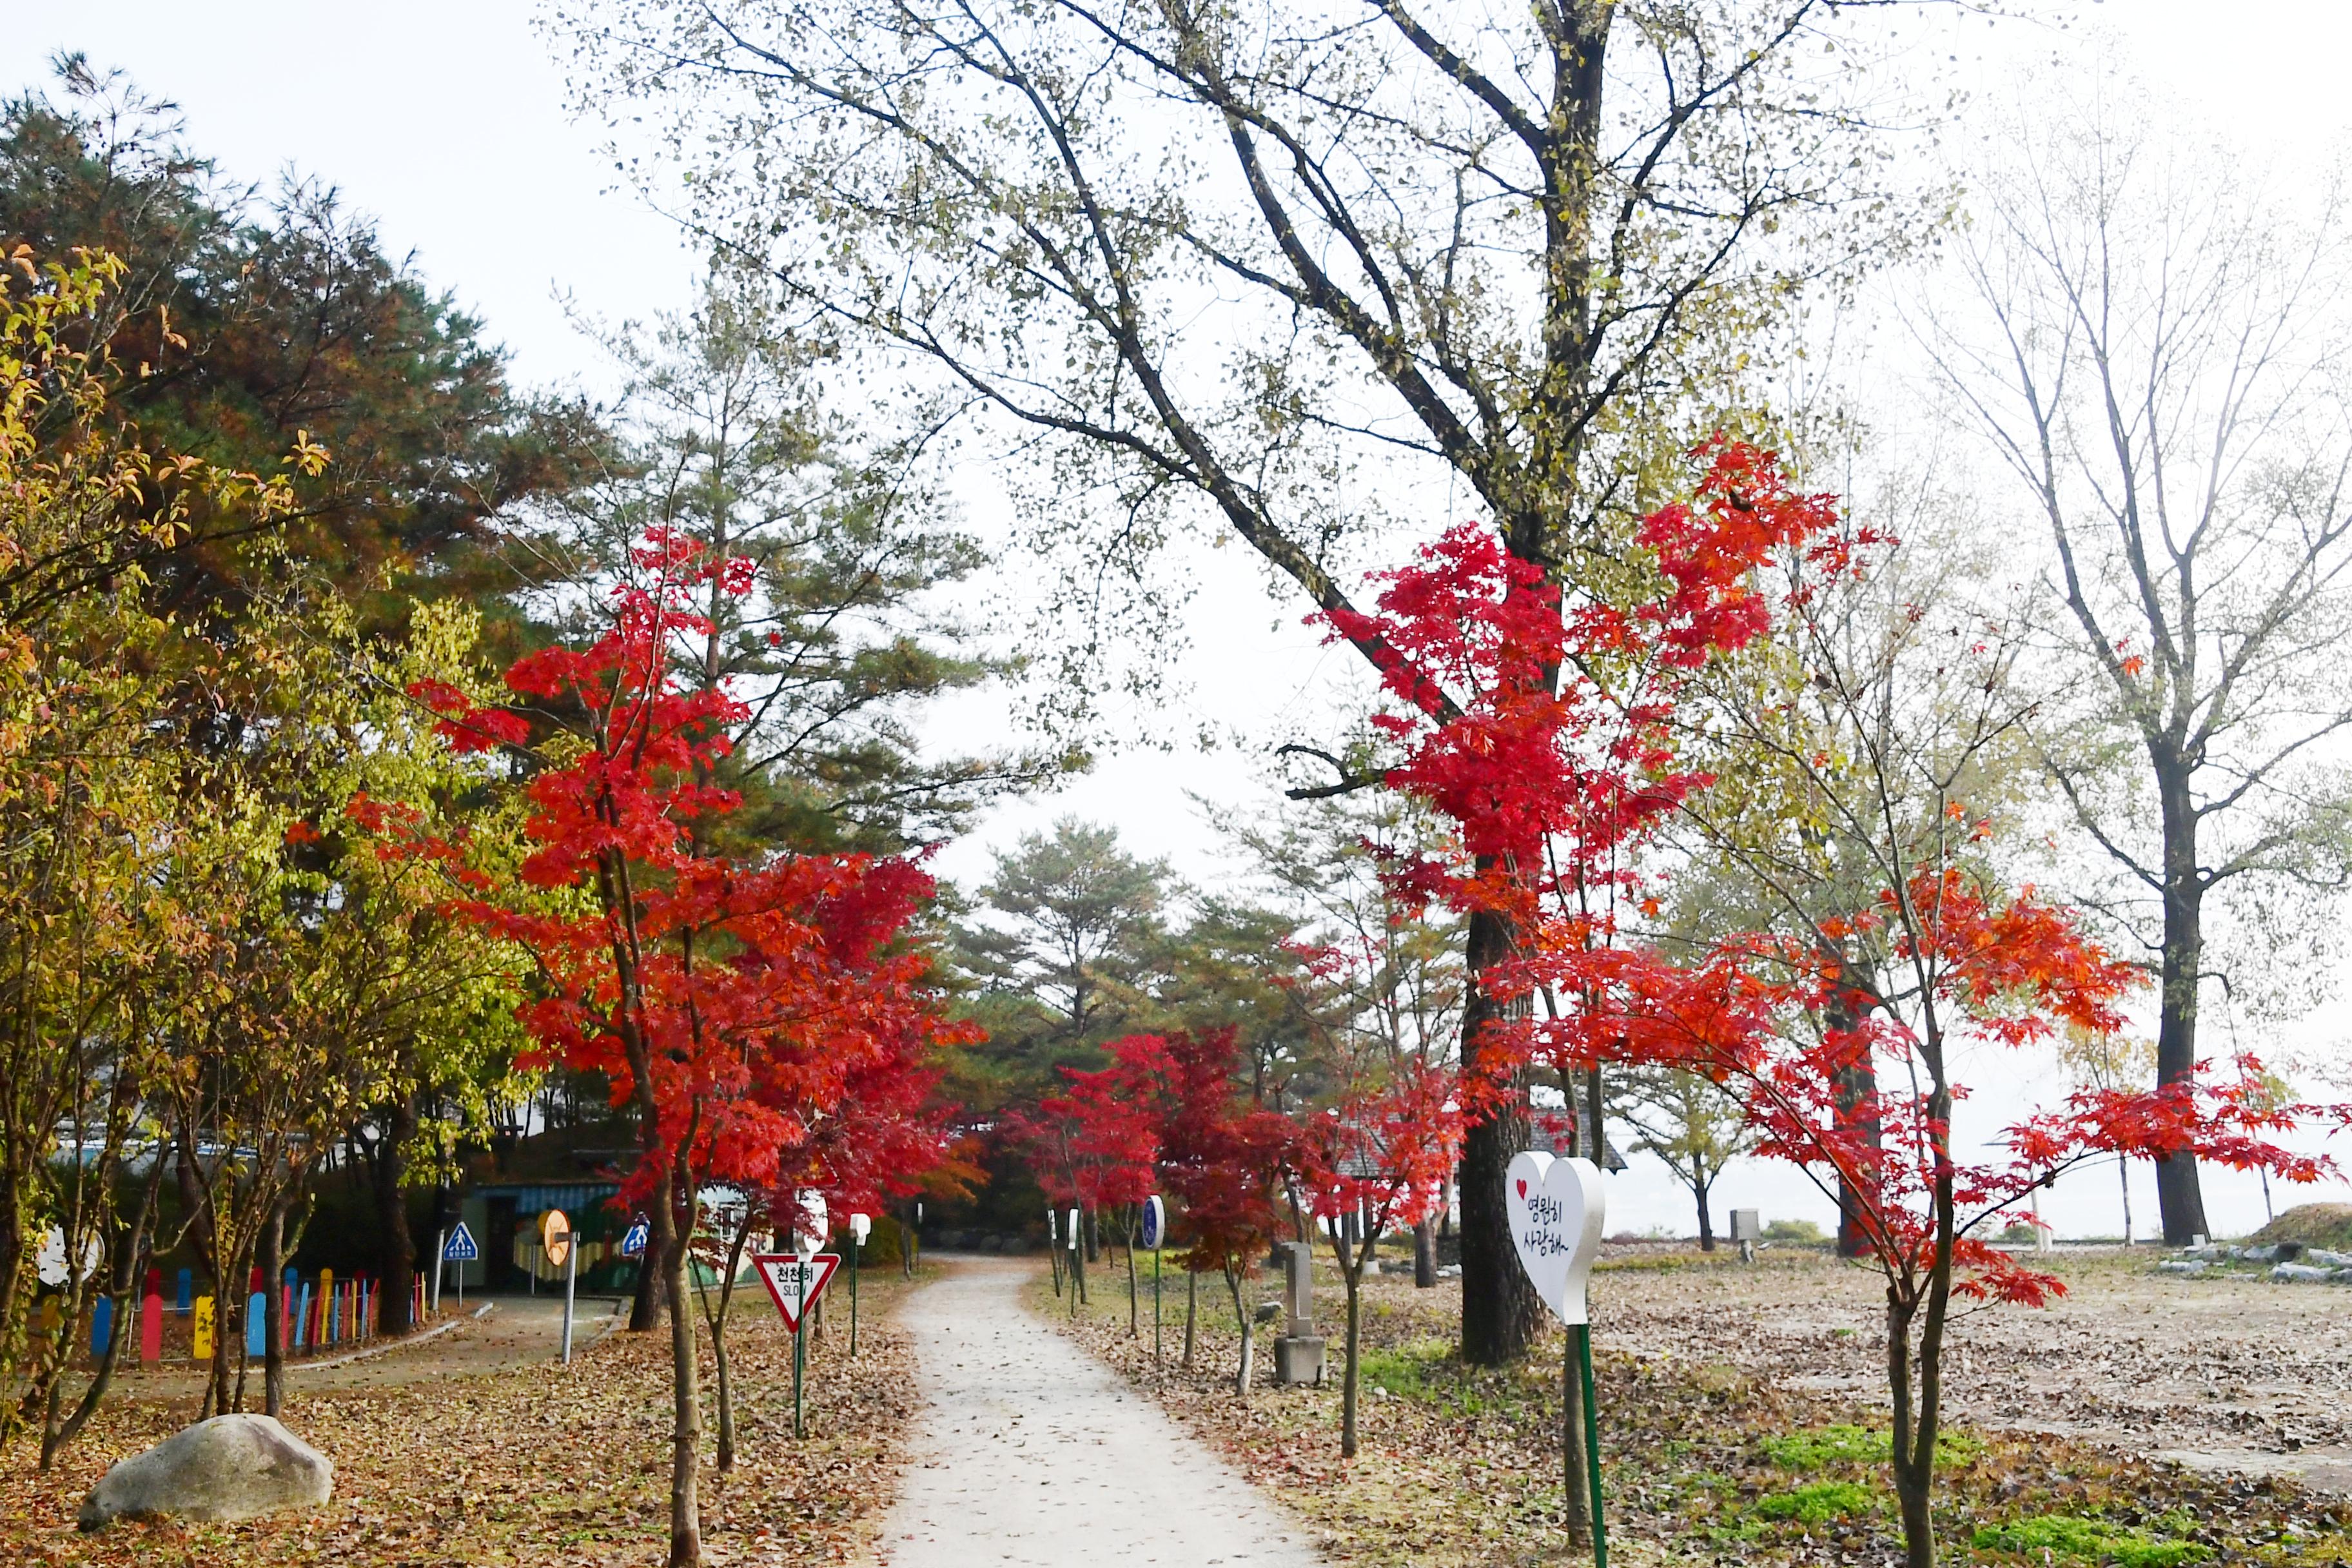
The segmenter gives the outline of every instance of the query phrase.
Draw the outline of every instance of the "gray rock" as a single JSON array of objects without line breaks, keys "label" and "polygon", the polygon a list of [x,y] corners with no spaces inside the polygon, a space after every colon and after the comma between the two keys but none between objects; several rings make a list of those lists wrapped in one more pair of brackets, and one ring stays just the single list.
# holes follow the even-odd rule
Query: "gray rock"
[{"label": "gray rock", "polygon": [[2352,1268],[2352,1255],[2336,1252],[2326,1248],[2312,1247],[2305,1249],[2302,1256],[2301,1260],[2315,1266],[2332,1268]]},{"label": "gray rock", "polygon": [[2207,1272],[2209,1266],[2204,1260],[2168,1260],[2157,1264],[2158,1271],[2192,1278],[2200,1276]]},{"label": "gray rock", "polygon": [[2332,1282],[2336,1284],[2352,1285],[2352,1268],[2337,1268],[2330,1277]]},{"label": "gray rock", "polygon": [[233,1414],[212,1418],[179,1431],[158,1446],[114,1464],[83,1501],[78,1517],[81,1530],[94,1531],[117,1519],[174,1517],[210,1521],[235,1521],[283,1510],[322,1507],[331,1495],[333,1463],[269,1415]]},{"label": "gray rock", "polygon": [[2258,1246],[2233,1248],[2231,1255],[2239,1260],[2250,1263],[2270,1263],[2278,1261],[2282,1255],[2280,1247],[2275,1246]]},{"label": "gray rock", "polygon": [[2282,1262],[2274,1266],[2271,1272],[2272,1280],[2279,1282],[2321,1282],[2331,1279],[2331,1270],[2297,1263]]}]

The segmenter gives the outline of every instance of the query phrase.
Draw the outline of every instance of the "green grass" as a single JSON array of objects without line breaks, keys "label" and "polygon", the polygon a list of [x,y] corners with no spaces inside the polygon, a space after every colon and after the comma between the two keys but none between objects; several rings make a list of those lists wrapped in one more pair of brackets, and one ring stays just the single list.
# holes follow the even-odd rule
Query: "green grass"
[{"label": "green grass", "polygon": [[[1762,1436],[1758,1442],[1768,1457],[1782,1468],[1801,1471],[1814,1471],[1837,1464],[1880,1465],[1891,1461],[1891,1434],[1853,1425],[1839,1424],[1805,1431]],[[1982,1451],[1980,1441],[1961,1434],[1947,1432],[1938,1435],[1937,1452],[1940,1461],[1965,1460]]]},{"label": "green grass", "polygon": [[1359,1370],[1360,1387],[1367,1394],[1375,1386],[1385,1389],[1390,1396],[1416,1401],[1428,1401],[1442,1392],[1451,1394],[1459,1381],[1458,1369],[1444,1370],[1454,1352],[1452,1342],[1440,1339],[1423,1339],[1383,1350],[1367,1346],[1360,1349]]},{"label": "green grass", "polygon": [[1808,1484],[1785,1492],[1768,1495],[1756,1501],[1750,1511],[1759,1518],[1776,1521],[1796,1521],[1812,1526],[1867,1511],[1873,1504],[1873,1493],[1864,1486],[1853,1482],[1832,1481]]},{"label": "green grass", "polygon": [[[2210,1556],[2210,1549],[2198,1542],[2163,1539],[2145,1530],[2098,1518],[2052,1514],[1978,1529],[1971,1539],[1976,1549],[2033,1555],[2046,1552],[2055,1557],[2116,1564],[2117,1568],[2173,1568],[2203,1562]],[[2171,1514],[2165,1522],[2187,1523],[2184,1517]]]}]

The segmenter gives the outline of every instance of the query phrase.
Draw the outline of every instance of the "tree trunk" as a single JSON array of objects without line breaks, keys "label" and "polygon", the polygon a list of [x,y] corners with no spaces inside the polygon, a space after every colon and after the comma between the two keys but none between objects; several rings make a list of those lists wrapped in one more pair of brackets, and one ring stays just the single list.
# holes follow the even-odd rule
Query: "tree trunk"
[{"label": "tree trunk", "polygon": [[1414,1281],[1416,1289],[1434,1289],[1436,1282],[1436,1253],[1433,1222],[1424,1218],[1413,1227]]},{"label": "tree trunk", "polygon": [[264,1403],[266,1415],[275,1418],[282,1415],[285,1342],[282,1288],[285,1201],[282,1197],[273,1207],[261,1238],[266,1309]]},{"label": "tree trunk", "polygon": [[1197,1295],[1198,1271],[1187,1268],[1188,1291],[1181,1365],[1189,1370],[1193,1363],[1197,1313]]},{"label": "tree trunk", "polygon": [[1887,1316],[1887,1363],[1893,1405],[1891,1466],[1906,1549],[1905,1568],[1934,1568],[1934,1546],[1928,1479],[1918,1474],[1914,1461],[1914,1410],[1909,1336],[1914,1306],[1890,1291]]},{"label": "tree trunk", "polygon": [[1255,1326],[1252,1322],[1242,1293],[1242,1276],[1238,1270],[1229,1267],[1223,1271],[1235,1309],[1240,1332],[1240,1347],[1234,1390],[1237,1396],[1246,1401],[1250,1394],[1254,1370]]},{"label": "tree trunk", "polygon": [[[2156,1073],[2159,1088],[2193,1082],[2202,950],[2201,918],[2202,884],[2197,860],[2197,821],[2186,768],[2158,764],[2164,847],[2164,924]],[[2193,1155],[2183,1153],[2156,1161],[2157,1185],[2164,1239],[2168,1246],[2180,1247],[2210,1234],[2202,1203],[2200,1173]]]},{"label": "tree trunk", "polygon": [[657,1324],[662,1304],[662,1272],[650,1237],[646,1251],[640,1255],[639,1265],[633,1292],[631,1311],[627,1326],[628,1332],[647,1331]]},{"label": "tree trunk", "polygon": [[655,1244],[658,1245],[668,1300],[672,1341],[674,1413],[669,1568],[700,1568],[698,1478],[698,1449],[701,1434],[697,1358],[692,1315],[685,1308],[687,1239],[677,1233],[672,1195],[666,1193],[656,1205]]},{"label": "tree trunk", "polygon": [[1572,1546],[1582,1548],[1590,1542],[1591,1517],[1589,1481],[1583,1439],[1585,1422],[1581,1381],[1576,1351],[1576,1335],[1573,1328],[1563,1328],[1563,1405],[1562,1430],[1564,1470],[1563,1524]]},{"label": "tree trunk", "polygon": [[[1852,1032],[1859,1027],[1860,1019],[1842,991],[1825,1011],[1829,1034],[1847,1037],[1851,1047],[1839,1057],[1831,1070],[1834,1110],[1840,1125],[1857,1128],[1871,1150],[1883,1148],[1883,1119],[1877,1109],[1875,1071],[1867,1045],[1851,1039]],[[1871,1196],[1858,1188],[1842,1169],[1839,1173],[1839,1215],[1837,1256],[1853,1259],[1874,1255],[1867,1227]],[[1843,950],[1830,954],[1850,979],[1849,990],[1864,990]]]},{"label": "tree trunk", "polygon": [[2129,1159],[2127,1155],[2118,1154],[2119,1180],[2122,1205],[2124,1242],[2127,1247],[2133,1245],[2133,1223],[2130,1200],[2129,1177]]},{"label": "tree trunk", "polygon": [[[1369,1237],[1360,1249],[1349,1248],[1342,1242],[1344,1274],[1347,1290],[1347,1313],[1342,1389],[1342,1458],[1352,1458],[1359,1451],[1358,1418],[1360,1310],[1360,1279],[1365,1258],[1372,1249]],[[1352,1250],[1354,1258],[1344,1256]]]},{"label": "tree trunk", "polygon": [[1712,1226],[1709,1199],[1711,1181],[1706,1173],[1703,1155],[1693,1153],[1693,1184],[1696,1207],[1700,1245],[1703,1252],[1710,1253],[1717,1249]]},{"label": "tree trunk", "polygon": [[[1507,1163],[1526,1145],[1528,1122],[1520,1094],[1505,1096],[1506,1106],[1467,1128],[1459,1167],[1462,1286],[1461,1352],[1465,1364],[1503,1366],[1525,1358],[1541,1319],[1544,1305],[1518,1263],[1503,1196]],[[1466,1070],[1476,1071],[1483,1066],[1480,1036],[1486,1023],[1503,1013],[1489,998],[1480,977],[1509,958],[1513,943],[1507,921],[1499,915],[1481,910],[1469,917],[1468,955],[1471,976],[1462,1025]]]},{"label": "tree trunk", "polygon": [[393,1335],[407,1333],[416,1326],[412,1312],[416,1251],[407,1218],[404,1185],[406,1141],[413,1135],[420,1121],[415,1095],[403,1098],[394,1105],[380,1148],[371,1164],[375,1187],[382,1303],[379,1320],[382,1332]]},{"label": "tree trunk", "polygon": [[1100,1258],[1096,1209],[1090,1206],[1081,1210],[1081,1221],[1085,1262],[1090,1266],[1098,1262]]}]

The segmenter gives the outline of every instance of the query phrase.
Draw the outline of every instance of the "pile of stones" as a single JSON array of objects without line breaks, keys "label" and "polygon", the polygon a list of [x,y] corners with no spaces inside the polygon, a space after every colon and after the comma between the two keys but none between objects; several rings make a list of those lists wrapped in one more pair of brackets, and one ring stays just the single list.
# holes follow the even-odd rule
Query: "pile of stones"
[{"label": "pile of stones", "polygon": [[2188,1277],[2200,1277],[2210,1273],[2237,1274],[2236,1265],[2268,1266],[2268,1279],[2282,1283],[2328,1283],[2352,1285],[2352,1255],[2291,1243],[2232,1247],[2215,1244],[2188,1248],[2158,1265],[2159,1271]]}]

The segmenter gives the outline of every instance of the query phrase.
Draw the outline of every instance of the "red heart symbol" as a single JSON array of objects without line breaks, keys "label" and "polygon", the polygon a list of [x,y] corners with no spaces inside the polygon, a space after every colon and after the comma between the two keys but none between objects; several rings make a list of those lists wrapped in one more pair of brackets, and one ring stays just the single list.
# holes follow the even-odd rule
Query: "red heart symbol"
[{"label": "red heart symbol", "polygon": [[1526,1196],[1528,1184],[1523,1179],[1516,1181],[1517,1194],[1523,1200]]}]

